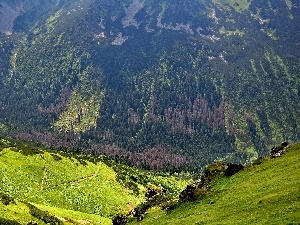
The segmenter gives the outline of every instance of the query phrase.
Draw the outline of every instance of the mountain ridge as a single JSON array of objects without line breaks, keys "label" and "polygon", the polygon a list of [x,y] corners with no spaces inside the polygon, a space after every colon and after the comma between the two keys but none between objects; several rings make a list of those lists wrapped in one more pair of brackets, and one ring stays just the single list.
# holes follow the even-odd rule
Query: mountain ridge
[{"label": "mountain ridge", "polygon": [[[113,1],[52,1],[44,5],[39,1],[28,1],[24,6],[24,12],[14,20],[13,35],[1,35],[3,66],[0,70],[2,83],[0,105],[3,111],[0,120],[2,129],[18,138],[34,139],[54,148],[77,147],[83,151],[101,152],[111,156],[121,158],[128,163],[136,163],[145,168],[174,171],[179,170],[198,170],[218,158],[234,162],[250,162],[268,153],[268,149],[278,142],[299,140],[299,86],[299,22],[299,5],[297,1],[269,1],[265,3],[255,0],[249,1],[179,1],[125,1],[123,5]],[[143,156],[149,154],[156,155],[162,148],[164,157],[155,156],[157,162],[153,163]],[[165,160],[169,156],[175,160]]]}]

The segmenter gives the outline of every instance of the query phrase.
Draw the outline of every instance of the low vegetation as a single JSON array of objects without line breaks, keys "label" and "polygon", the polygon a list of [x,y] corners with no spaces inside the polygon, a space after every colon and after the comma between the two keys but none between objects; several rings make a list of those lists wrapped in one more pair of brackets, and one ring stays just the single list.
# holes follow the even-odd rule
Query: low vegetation
[{"label": "low vegetation", "polygon": [[[167,191],[169,196],[176,196],[180,191],[189,181],[176,178],[164,173],[159,174],[143,171],[118,164],[103,157],[93,157],[85,155],[72,155],[61,152],[47,151],[31,145],[19,142],[19,143],[2,139],[0,151],[0,176],[2,180],[0,184],[1,200],[0,214],[3,220],[7,220],[13,218],[22,224],[31,220],[42,221],[45,223],[61,224],[61,221],[77,221],[83,218],[93,221],[107,221],[103,224],[110,224],[113,217],[120,214],[125,214],[129,212],[131,207],[135,207],[145,199],[144,193],[148,186],[164,187]],[[15,216],[11,217],[13,213]]]},{"label": "low vegetation", "polygon": [[[252,165],[244,168],[239,172],[231,176],[226,176],[221,163],[210,166],[210,171],[218,171],[217,179],[212,179],[206,192],[203,194],[202,188],[196,187],[192,190],[194,197],[193,201],[186,201],[179,203],[174,203],[168,211],[163,210],[159,207],[153,207],[145,213],[144,219],[140,222],[136,222],[136,219],[132,219],[130,224],[141,224],[145,225],[149,224],[154,225],[173,224],[171,225],[182,224],[299,224],[300,218],[300,195],[300,178],[297,172],[300,165],[300,143],[286,148],[287,151],[279,158],[268,157],[260,159]],[[276,148],[281,149],[281,145]]]},{"label": "low vegetation", "polygon": [[285,142],[271,149],[270,156],[256,160],[252,165],[248,166],[229,164],[219,161],[207,166],[198,180],[191,182],[187,175],[181,178],[164,173],[153,173],[122,165],[102,157],[97,158],[85,155],[77,156],[60,152],[46,151],[26,143],[10,141],[6,139],[1,139],[0,158],[0,173],[2,180],[0,187],[0,224],[32,224],[111,224],[172,224],[251,224],[255,223],[264,224],[296,224],[300,221],[299,208],[300,179],[296,172],[300,165],[300,143],[290,146]]}]

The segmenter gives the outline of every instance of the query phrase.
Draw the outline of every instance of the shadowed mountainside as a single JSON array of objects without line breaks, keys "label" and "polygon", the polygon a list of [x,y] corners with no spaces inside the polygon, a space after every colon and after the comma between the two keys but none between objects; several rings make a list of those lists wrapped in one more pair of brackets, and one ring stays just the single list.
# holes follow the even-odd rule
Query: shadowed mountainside
[{"label": "shadowed mountainside", "polygon": [[116,1],[96,0],[79,1],[75,0],[27,1],[16,0],[11,2],[2,0],[0,5],[16,8],[22,5],[20,15],[13,20],[12,35],[1,34],[0,63],[0,106],[1,110],[0,121],[1,132],[23,139],[36,140],[49,147],[58,148],[105,154],[127,163],[148,169],[173,171],[184,170],[196,171],[217,158],[232,162],[250,162],[266,153],[277,142],[299,140],[300,113],[299,52],[300,6],[297,0],[262,1],[257,0],[223,1],[211,0],[207,1],[137,0],[120,2]]}]

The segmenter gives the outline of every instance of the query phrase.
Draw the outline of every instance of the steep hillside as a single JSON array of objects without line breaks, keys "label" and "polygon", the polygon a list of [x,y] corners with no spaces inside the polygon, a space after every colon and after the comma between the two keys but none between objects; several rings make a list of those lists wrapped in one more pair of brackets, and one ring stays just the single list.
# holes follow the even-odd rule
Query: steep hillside
[{"label": "steep hillside", "polygon": [[166,212],[158,208],[154,208],[147,213],[142,221],[136,222],[132,220],[130,224],[152,225],[177,224],[275,224],[299,224],[300,220],[300,180],[299,176],[300,156],[300,144],[296,144],[288,148],[288,152],[284,154],[281,158],[267,159],[260,160],[260,164],[247,167],[242,171],[230,177],[221,176],[211,184],[211,189],[203,195],[199,195],[196,201],[177,204],[173,209]]},{"label": "steep hillside", "polygon": [[2,139],[0,143],[0,190],[2,202],[0,206],[0,219],[15,220],[22,224],[40,217],[49,211],[49,216],[63,221],[68,219],[76,221],[83,220],[91,220],[98,224],[103,220],[106,224],[110,224],[113,217],[119,214],[124,214],[144,200],[144,195],[147,188],[152,186],[165,189],[170,197],[177,195],[187,182],[181,179],[164,174],[156,174],[142,171],[115,163],[107,159],[81,155],[81,156],[68,154],[59,152],[49,152],[36,147]]},{"label": "steep hillside", "polygon": [[77,211],[68,210],[60,208],[52,207],[41,205],[32,204],[25,201],[19,201],[14,199],[10,197],[10,201],[7,201],[8,195],[1,193],[2,202],[0,202],[0,214],[1,212],[0,220],[0,224],[7,225],[12,225],[37,224],[41,225],[48,224],[57,224],[61,225],[66,224],[100,224],[111,225],[111,219],[91,214],[84,213]]},{"label": "steep hillside", "polygon": [[299,52],[300,8],[298,0],[253,0],[249,1],[211,0],[162,1],[154,0],[145,1],[139,0],[114,1],[102,0],[47,0],[11,1],[1,0],[0,39],[1,66],[0,71],[0,121],[1,133],[13,135],[21,139],[37,140],[49,147],[66,149],[77,147],[81,150],[109,155],[130,164],[149,169],[174,171],[183,170],[199,171],[204,166],[219,158],[233,162],[249,162],[267,153],[271,146],[284,140],[294,142],[300,139],[300,87]]}]

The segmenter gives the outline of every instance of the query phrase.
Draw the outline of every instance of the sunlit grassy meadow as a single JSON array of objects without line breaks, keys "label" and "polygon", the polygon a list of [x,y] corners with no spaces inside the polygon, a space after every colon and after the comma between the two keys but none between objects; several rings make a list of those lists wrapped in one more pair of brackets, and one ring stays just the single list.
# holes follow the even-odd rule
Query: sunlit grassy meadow
[{"label": "sunlit grassy meadow", "polygon": [[171,191],[171,194],[175,195],[185,186],[188,181],[184,181],[170,176],[163,176],[117,164],[107,159],[105,164],[100,158],[80,155],[78,156],[60,152],[46,151],[35,147],[21,146],[2,140],[0,151],[0,192],[6,194],[14,199],[16,204],[1,205],[0,209],[2,212],[0,218],[11,219],[23,222],[33,219],[30,215],[27,203],[34,205],[39,209],[50,213],[65,222],[74,221],[85,218],[96,224],[110,224],[113,217],[120,214],[127,214],[129,211],[128,204],[133,207],[144,201],[144,193],[148,185],[160,185]]},{"label": "sunlit grassy meadow", "polygon": [[137,223],[133,220],[130,224],[154,225],[173,224],[171,225],[194,224],[275,224],[281,225],[284,224],[300,224],[300,160],[300,143],[289,148],[288,152],[280,158],[271,159],[266,157],[261,164],[247,167],[242,171],[230,177],[222,177],[213,183],[211,193],[196,200],[198,201],[179,204],[176,208],[165,215],[165,212],[158,208],[153,208],[145,216],[144,220]]}]

